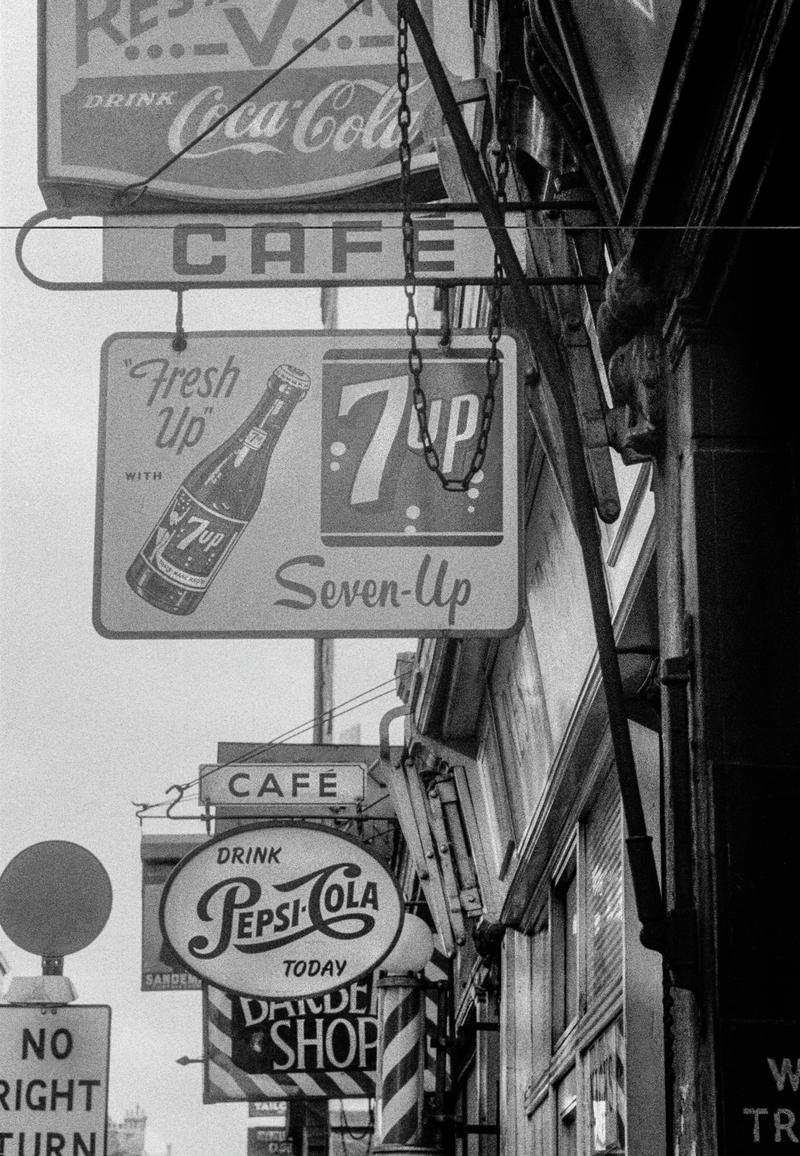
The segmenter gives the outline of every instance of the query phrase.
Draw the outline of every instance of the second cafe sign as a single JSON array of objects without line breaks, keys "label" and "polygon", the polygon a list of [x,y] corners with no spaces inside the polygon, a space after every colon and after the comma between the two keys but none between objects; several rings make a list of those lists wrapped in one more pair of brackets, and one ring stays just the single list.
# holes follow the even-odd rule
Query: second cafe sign
[{"label": "second cafe sign", "polygon": [[378,966],[398,940],[403,918],[403,898],[394,878],[374,855],[353,839],[320,826],[296,823],[250,825],[216,838],[182,859],[164,888],[160,916],[164,938],[191,972],[229,992],[281,1000],[318,995],[350,983]]},{"label": "second cafe sign", "polygon": [[[190,333],[186,350],[175,352],[172,334],[116,334],[103,348],[94,613],[95,626],[105,637],[170,636],[375,636],[503,634],[516,630],[520,609],[516,343],[508,336],[501,338],[496,403],[484,464],[467,492],[447,492],[425,464],[411,392],[406,333],[381,332]],[[420,338],[431,435],[445,473],[462,476],[471,460],[481,428],[488,345],[486,336],[456,335],[446,354],[434,333]]]}]

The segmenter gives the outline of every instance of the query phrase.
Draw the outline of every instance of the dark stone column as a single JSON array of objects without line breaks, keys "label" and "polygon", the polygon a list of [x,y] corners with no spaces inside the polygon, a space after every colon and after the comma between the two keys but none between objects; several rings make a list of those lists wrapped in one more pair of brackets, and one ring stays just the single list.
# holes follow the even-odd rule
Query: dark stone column
[{"label": "dark stone column", "polygon": [[800,1015],[795,948],[794,880],[800,873],[800,774],[798,654],[798,577],[795,430],[791,414],[774,404],[783,361],[760,305],[744,308],[755,286],[741,278],[739,308],[729,310],[720,328],[699,329],[686,313],[675,317],[671,336],[674,374],[662,479],[660,542],[676,553],[662,560],[662,572],[670,575],[661,594],[662,642],[674,647],[682,630],[690,664],[691,846],[675,843],[674,855],[690,854],[698,917],[700,976],[699,993],[673,992],[674,1094],[674,1140],[677,1151],[742,1155],[800,1141]]}]

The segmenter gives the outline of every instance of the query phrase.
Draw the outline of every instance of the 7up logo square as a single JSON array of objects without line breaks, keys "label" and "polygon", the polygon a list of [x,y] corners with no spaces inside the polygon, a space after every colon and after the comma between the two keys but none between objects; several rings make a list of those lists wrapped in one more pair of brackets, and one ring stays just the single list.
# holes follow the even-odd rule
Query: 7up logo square
[{"label": "7up logo square", "polygon": [[[496,404],[484,462],[467,492],[447,491],[426,464],[420,438],[405,350],[337,350],[325,353],[322,372],[321,529],[323,543],[330,546],[496,546],[502,541],[503,489],[503,363],[496,384]],[[426,349],[421,381],[428,400],[429,430],[443,470],[448,477],[463,478],[472,460],[480,430],[483,400],[487,387],[485,364],[488,351],[477,349],[454,351]]]}]

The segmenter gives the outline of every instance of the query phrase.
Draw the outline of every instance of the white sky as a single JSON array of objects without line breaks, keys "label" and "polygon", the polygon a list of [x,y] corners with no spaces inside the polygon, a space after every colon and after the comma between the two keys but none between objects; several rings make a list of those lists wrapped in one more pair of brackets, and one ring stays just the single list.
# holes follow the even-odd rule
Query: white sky
[{"label": "white sky", "polygon": [[[218,740],[265,741],[312,715],[312,645],[311,641],[232,640],[104,640],[92,628],[91,611],[100,347],[111,332],[166,329],[175,321],[173,293],[53,293],[34,287],[17,269],[14,254],[16,228],[44,206],[36,185],[36,4],[31,0],[12,0],[0,10],[2,236],[0,362],[0,632],[2,740],[0,870],[24,847],[42,840],[65,839],[84,845],[102,861],[111,878],[115,898],[109,923],[94,944],[65,961],[82,1003],[110,1003],[112,1010],[110,1113],[116,1120],[137,1103],[147,1112],[151,1153],[171,1142],[174,1156],[245,1156],[246,1105],[202,1106],[200,1065],[181,1068],[173,1062],[180,1055],[200,1056],[202,1041],[200,993],[140,994],[140,832],[130,801],[159,799],[168,785],[195,777],[199,763],[214,761]],[[189,293],[185,303],[187,329],[319,327],[319,291],[315,290]],[[408,641],[338,642],[334,693],[337,702],[392,676],[395,655]],[[345,293],[340,317],[342,326],[400,326],[402,291],[374,291]],[[378,720],[398,699],[390,697],[344,718],[342,728],[361,722],[363,742],[376,743]],[[0,932],[0,949],[17,975],[38,975],[40,960],[19,950]],[[38,270],[58,279],[64,270],[39,263]],[[183,822],[171,826],[182,833],[194,828]]]}]

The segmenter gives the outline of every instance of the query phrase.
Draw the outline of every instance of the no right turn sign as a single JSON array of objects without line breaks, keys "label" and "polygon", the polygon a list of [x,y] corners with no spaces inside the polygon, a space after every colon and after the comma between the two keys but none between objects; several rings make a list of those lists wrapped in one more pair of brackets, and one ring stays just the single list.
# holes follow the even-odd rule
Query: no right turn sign
[{"label": "no right turn sign", "polygon": [[110,1024],[109,1006],[16,1006],[0,1005],[0,1156],[105,1156]]}]

